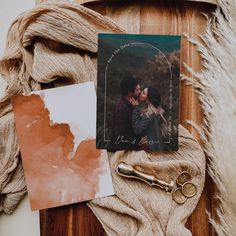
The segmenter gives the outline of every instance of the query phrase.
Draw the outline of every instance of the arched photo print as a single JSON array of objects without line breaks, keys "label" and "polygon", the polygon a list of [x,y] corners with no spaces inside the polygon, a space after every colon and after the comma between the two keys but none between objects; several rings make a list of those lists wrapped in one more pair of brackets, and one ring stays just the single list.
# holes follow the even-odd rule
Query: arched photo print
[{"label": "arched photo print", "polygon": [[98,98],[97,107],[97,138],[96,144],[98,149],[119,150],[142,150],[159,151],[178,150],[179,95],[180,59],[180,36],[141,35],[129,34],[99,34],[98,39],[98,75],[97,94]]}]

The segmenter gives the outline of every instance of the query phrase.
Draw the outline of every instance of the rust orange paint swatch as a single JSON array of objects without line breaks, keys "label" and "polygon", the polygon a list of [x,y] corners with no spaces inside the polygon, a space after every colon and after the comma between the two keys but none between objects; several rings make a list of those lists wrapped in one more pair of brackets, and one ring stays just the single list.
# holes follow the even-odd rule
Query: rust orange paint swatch
[{"label": "rust orange paint swatch", "polygon": [[96,119],[96,98],[94,84],[90,82],[78,85],[66,86],[67,87],[45,90],[36,92],[26,95],[17,95],[12,100],[17,133],[22,157],[28,192],[32,210],[36,210],[54,207],[97,198],[114,194],[106,150],[97,150],[95,141]]}]

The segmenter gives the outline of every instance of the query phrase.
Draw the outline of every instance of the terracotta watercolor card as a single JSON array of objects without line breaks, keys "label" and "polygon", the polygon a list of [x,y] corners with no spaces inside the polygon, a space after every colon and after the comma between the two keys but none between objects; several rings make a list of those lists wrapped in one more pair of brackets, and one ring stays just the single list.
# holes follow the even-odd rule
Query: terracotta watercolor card
[{"label": "terracotta watercolor card", "polygon": [[100,150],[96,149],[96,96],[94,83],[88,82],[80,84],[62,87],[33,92],[27,95],[21,94],[12,98],[13,109],[15,118],[16,129],[18,137],[28,192],[32,210],[37,210],[55,207],[93,199],[115,194],[114,192],[108,159],[106,150]]}]

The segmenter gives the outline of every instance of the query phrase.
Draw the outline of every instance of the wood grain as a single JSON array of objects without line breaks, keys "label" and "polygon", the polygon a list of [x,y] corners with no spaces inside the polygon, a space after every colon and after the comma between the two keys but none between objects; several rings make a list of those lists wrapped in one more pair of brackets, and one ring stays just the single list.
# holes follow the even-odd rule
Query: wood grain
[{"label": "wood grain", "polygon": [[[177,4],[172,1],[146,1],[142,1],[110,2],[100,2],[86,3],[85,5],[90,8],[97,11],[102,14],[108,16],[130,33],[156,34],[167,35],[182,35],[186,33],[193,38],[199,40],[199,35],[203,34],[206,26],[206,20],[201,12],[209,13],[214,9],[214,5],[204,3],[177,1]],[[84,203],[64,207],[57,208],[40,212],[41,228],[41,235],[44,236],[62,236],[80,235],[82,236],[103,235],[103,231],[101,225]],[[206,211],[212,212],[214,207],[213,204],[213,192],[212,182],[207,175],[206,184],[202,196],[196,209],[187,222],[187,226],[195,236],[207,236],[214,235],[214,231],[208,221]],[[202,114],[198,99],[191,85],[186,85],[182,80],[180,90],[180,123],[184,126],[198,139],[197,133],[191,125],[187,124],[186,120],[191,120],[199,124],[202,122]],[[200,57],[195,47],[191,44],[183,36],[181,44],[181,61],[185,62],[195,70],[200,70],[202,66]],[[191,77],[191,76],[184,67],[182,62],[181,67],[181,73]],[[85,0],[76,0],[80,2]]]},{"label": "wood grain", "polygon": [[[111,1],[116,1],[114,0],[74,0],[74,2],[76,2],[80,4],[91,3],[99,2],[108,1],[106,2]],[[217,5],[218,1],[216,0],[186,0],[184,1],[197,2],[204,3],[208,3],[212,4]],[[48,1],[46,0],[41,0],[42,1]],[[37,1],[41,1],[39,0],[37,0]]]}]

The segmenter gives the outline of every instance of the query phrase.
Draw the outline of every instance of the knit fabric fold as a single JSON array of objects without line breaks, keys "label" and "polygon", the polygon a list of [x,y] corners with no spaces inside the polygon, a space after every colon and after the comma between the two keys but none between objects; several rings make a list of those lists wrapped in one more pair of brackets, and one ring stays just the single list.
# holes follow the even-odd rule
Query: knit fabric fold
[{"label": "knit fabric fold", "polygon": [[[88,203],[88,205],[102,224],[105,230],[108,235],[141,236],[141,235],[178,236],[192,235],[190,231],[184,226],[187,220],[195,208],[201,195],[204,186],[205,176],[205,156],[199,144],[187,130],[179,125],[179,151],[168,153],[162,153],[154,152],[148,153],[144,151],[118,151],[114,153],[109,152],[109,157],[115,191],[116,196],[107,197],[93,200]],[[117,166],[120,161],[135,166],[140,170],[151,174],[160,179],[170,182],[170,180],[176,180],[177,176],[183,171],[187,171],[191,174],[192,178],[191,182],[197,186],[197,193],[193,198],[189,198],[183,205],[179,205],[172,200],[171,194],[167,194],[165,190],[155,187],[151,187],[145,183],[139,180],[129,179],[119,176],[116,171]]]}]

